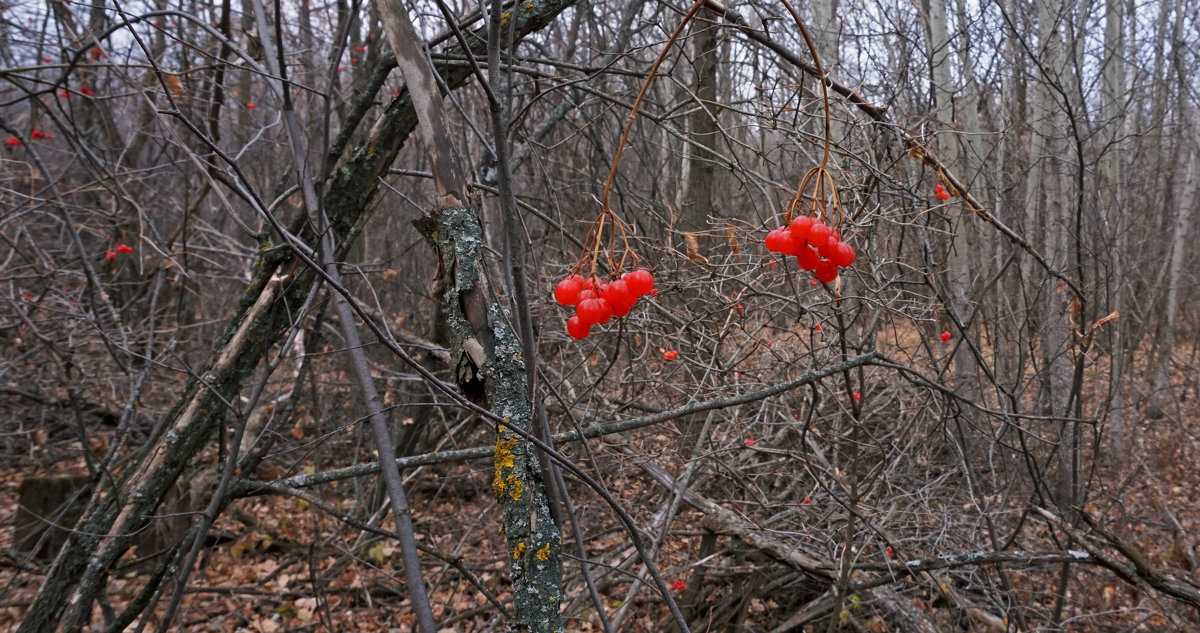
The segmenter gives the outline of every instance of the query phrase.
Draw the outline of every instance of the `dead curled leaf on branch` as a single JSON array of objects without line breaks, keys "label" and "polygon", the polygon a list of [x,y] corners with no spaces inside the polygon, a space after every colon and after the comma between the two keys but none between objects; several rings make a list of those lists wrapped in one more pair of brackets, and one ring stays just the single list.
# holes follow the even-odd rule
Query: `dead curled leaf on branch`
[{"label": "dead curled leaf on branch", "polygon": [[684,234],[684,238],[688,259],[694,263],[703,264],[707,264],[709,260],[700,253],[700,250],[697,235],[689,232]]}]

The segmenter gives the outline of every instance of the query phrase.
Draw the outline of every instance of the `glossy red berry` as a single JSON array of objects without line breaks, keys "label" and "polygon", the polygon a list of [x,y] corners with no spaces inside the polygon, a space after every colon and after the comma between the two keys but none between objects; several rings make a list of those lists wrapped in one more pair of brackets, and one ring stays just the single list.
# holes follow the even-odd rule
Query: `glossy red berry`
[{"label": "glossy red berry", "polygon": [[622,279],[619,279],[607,285],[603,293],[603,298],[609,303],[613,310],[614,316],[624,316],[633,306],[636,302],[637,298],[630,290],[628,286],[628,282]]},{"label": "glossy red berry", "polygon": [[611,317],[611,309],[601,299],[593,298],[586,298],[579,301],[576,307],[576,313],[581,323],[589,326],[594,324],[601,323],[604,318],[606,311]]},{"label": "glossy red berry", "polygon": [[826,242],[832,233],[832,229],[819,220],[813,223],[809,230],[807,238],[807,243],[812,246],[818,248]]},{"label": "glossy red berry", "polygon": [[645,269],[638,269],[628,273],[624,278],[629,290],[637,297],[645,295],[651,292],[654,286],[654,280],[651,272]]},{"label": "glossy red berry", "polygon": [[837,266],[844,268],[850,266],[856,260],[856,254],[853,248],[845,242],[839,242],[836,253],[831,258]]},{"label": "glossy red berry", "polygon": [[126,244],[122,244],[117,247],[116,252],[119,254],[126,254],[134,252],[132,248]]},{"label": "glossy red berry", "polygon": [[678,352],[674,350],[670,350],[663,353],[663,358],[667,360],[675,360],[678,356]]},{"label": "glossy red berry", "polygon": [[795,218],[791,223],[789,227],[789,232],[793,240],[801,244],[806,243],[809,232],[814,222],[813,218],[802,215]]},{"label": "glossy red berry", "polygon": [[566,327],[568,334],[575,339],[582,339],[588,336],[590,332],[590,325],[583,323],[577,315],[569,318]]},{"label": "glossy red berry", "polygon": [[10,136],[6,141],[6,145],[13,147],[19,146],[21,143],[20,139],[14,136]]},{"label": "glossy red berry", "polygon": [[819,260],[819,254],[812,248],[806,245],[799,248],[796,256],[798,265],[804,270],[812,271],[817,267]]},{"label": "glossy red berry", "polygon": [[781,235],[784,229],[776,229],[769,232],[764,239],[764,243],[767,249],[772,252],[780,252],[783,247],[781,240],[782,240]]},{"label": "glossy red berry", "polygon": [[948,331],[944,331],[941,335],[941,342],[946,343],[950,341],[952,337],[951,333]]},{"label": "glossy red berry", "polygon": [[833,260],[837,250],[838,246],[841,242],[835,231],[826,241],[817,248],[821,257],[825,259]]},{"label": "glossy red berry", "polygon": [[567,306],[575,305],[579,300],[579,295],[583,288],[583,279],[579,274],[570,275],[559,282],[555,288],[554,293],[555,299],[560,305]]},{"label": "glossy red berry", "polygon": [[831,260],[820,260],[815,268],[814,273],[817,279],[824,283],[832,282],[838,275],[838,268]]}]

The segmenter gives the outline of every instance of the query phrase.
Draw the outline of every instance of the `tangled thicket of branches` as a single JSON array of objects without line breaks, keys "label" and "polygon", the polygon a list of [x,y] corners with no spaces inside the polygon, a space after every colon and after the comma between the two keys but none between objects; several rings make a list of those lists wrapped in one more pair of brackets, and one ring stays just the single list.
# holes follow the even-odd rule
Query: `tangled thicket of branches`
[{"label": "tangled thicket of branches", "polygon": [[[1196,8],[1166,1],[1161,15],[1122,3],[882,4],[870,11],[821,0],[802,6],[821,65],[780,6],[547,0],[462,6],[434,3],[92,3],[51,1],[0,6],[0,344],[0,479],[10,531],[0,532],[0,625],[7,630],[340,630],[740,630],[1189,630],[1200,616],[1195,450],[1198,347],[1195,343],[1196,253],[1188,241],[1200,167],[1192,37]],[[582,259],[602,197],[627,249],[655,274],[656,292],[582,341],[569,337],[550,291]],[[798,184],[816,166],[840,196],[828,219],[859,256],[833,283],[822,283],[761,243],[791,209]],[[645,92],[618,169],[605,184],[634,101],[673,27],[695,13]],[[399,51],[408,20],[428,46]],[[379,455],[395,456],[400,477],[380,476]],[[819,212],[832,192],[801,187]]]}]

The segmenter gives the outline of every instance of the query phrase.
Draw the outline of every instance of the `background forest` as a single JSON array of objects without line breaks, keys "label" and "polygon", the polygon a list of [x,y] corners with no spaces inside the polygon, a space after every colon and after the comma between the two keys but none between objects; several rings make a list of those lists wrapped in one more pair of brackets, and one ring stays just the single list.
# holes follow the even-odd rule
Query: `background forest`
[{"label": "background forest", "polygon": [[[1200,362],[1195,212],[1200,200],[1200,5],[1182,0],[1059,0],[679,3],[630,0],[349,1],[23,0],[0,3],[0,380],[0,630],[7,631],[951,631],[1200,631]],[[555,285],[574,273],[610,282],[637,268],[651,271],[655,289],[581,339],[565,330],[575,309],[555,302]],[[834,280],[821,280],[763,242],[798,214],[823,218],[857,254]]]}]

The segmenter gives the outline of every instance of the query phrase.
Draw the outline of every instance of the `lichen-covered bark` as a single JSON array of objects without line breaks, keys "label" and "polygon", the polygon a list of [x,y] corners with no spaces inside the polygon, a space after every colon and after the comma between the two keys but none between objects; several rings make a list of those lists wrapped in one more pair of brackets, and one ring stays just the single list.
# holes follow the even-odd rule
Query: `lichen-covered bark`
[{"label": "lichen-covered bark", "polygon": [[551,517],[547,495],[534,449],[514,428],[529,433],[532,429],[532,415],[521,343],[509,324],[511,320],[500,305],[490,302],[480,258],[482,231],[474,208],[449,208],[438,211],[434,223],[423,225],[440,261],[438,285],[452,350],[456,350],[456,378],[467,393],[481,383],[488,408],[505,422],[498,427],[494,456],[493,490],[502,509],[510,574],[514,589],[516,629],[549,633],[561,630],[559,603],[561,599],[561,533]]}]

